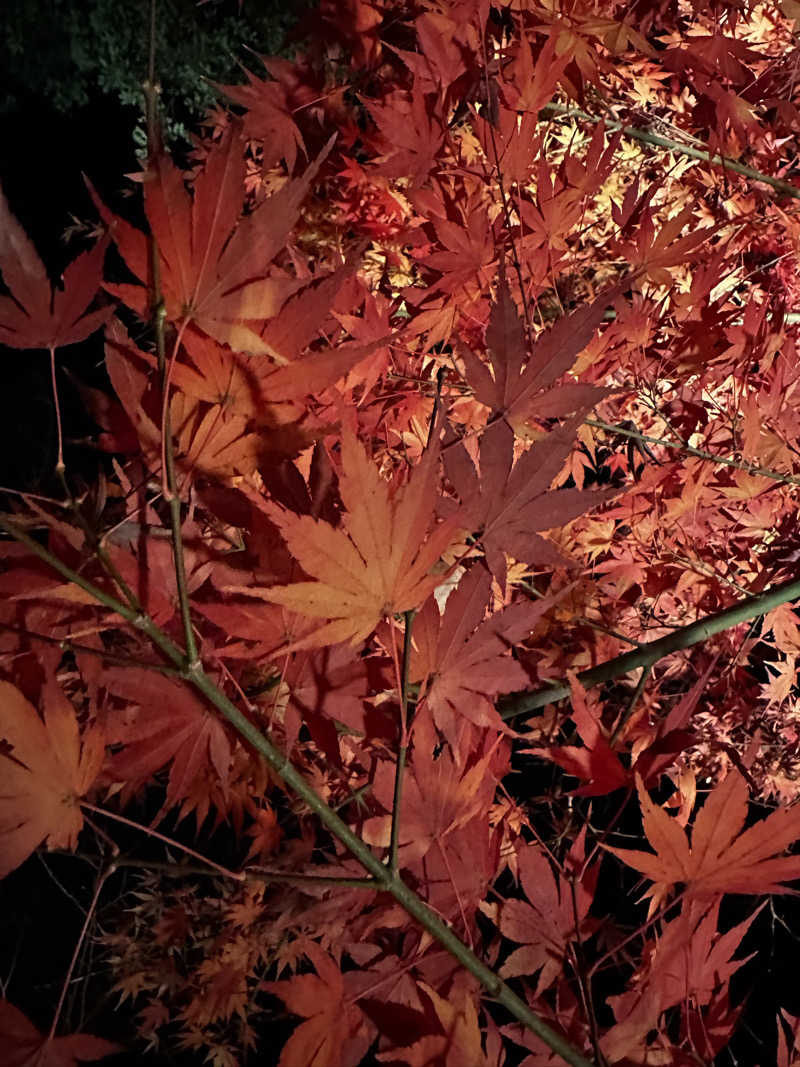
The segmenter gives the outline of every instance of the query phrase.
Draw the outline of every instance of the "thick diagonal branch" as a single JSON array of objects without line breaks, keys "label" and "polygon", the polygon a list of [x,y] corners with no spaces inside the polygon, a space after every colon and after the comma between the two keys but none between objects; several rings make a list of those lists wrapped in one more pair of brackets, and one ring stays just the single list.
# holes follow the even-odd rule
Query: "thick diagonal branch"
[{"label": "thick diagonal branch", "polygon": [[482,984],[487,993],[572,1067],[594,1067],[591,1063],[537,1015],[529,1007],[495,972],[488,968],[436,913],[394,872],[389,869],[318,794],[294,766],[218,687],[198,663],[187,665],[185,652],[145,614],[137,613],[67,565],[8,518],[0,515],[0,528],[24,546],[63,577],[89,593],[95,600],[147,634],[169,661],[180,669],[185,681],[198,690],[266,761],[273,771],[297,794],[331,834],[341,842],[375,880],[377,889],[389,893],[416,922]]},{"label": "thick diagonal branch", "polygon": [[[800,580],[792,579],[757,595],[745,599],[720,612],[685,626],[659,639],[644,644],[611,660],[579,673],[577,677],[583,687],[587,688],[617,679],[638,668],[649,668],[659,660],[675,651],[688,648],[730,628],[763,615],[784,603],[800,598]],[[565,680],[555,682],[539,690],[513,694],[499,702],[498,709],[503,719],[508,720],[562,699],[570,694],[570,684]]]}]

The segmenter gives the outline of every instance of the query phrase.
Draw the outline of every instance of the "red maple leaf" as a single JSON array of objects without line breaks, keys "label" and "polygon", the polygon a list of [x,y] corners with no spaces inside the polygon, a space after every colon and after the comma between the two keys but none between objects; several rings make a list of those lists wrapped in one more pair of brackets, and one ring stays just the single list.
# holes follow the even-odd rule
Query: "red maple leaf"
[{"label": "red maple leaf", "polygon": [[662,927],[659,938],[644,949],[647,963],[634,987],[608,999],[617,1021],[602,1037],[602,1050],[611,1063],[628,1058],[647,1061],[647,1036],[650,1031],[660,1029],[659,1022],[666,1010],[677,1005],[690,1012],[705,1032],[712,1017],[717,1034],[727,1031],[729,1037],[738,1013],[727,1009],[729,979],[750,957],[734,960],[733,955],[760,910],[721,935],[717,934],[720,899],[710,901],[691,898],[684,901],[680,914]]},{"label": "red maple leaf", "polygon": [[126,701],[126,708],[109,719],[109,742],[123,746],[113,757],[109,770],[112,780],[137,785],[146,782],[165,766],[171,763],[166,796],[166,806],[172,806],[190,797],[198,776],[209,771],[216,780],[226,783],[230,767],[231,747],[222,722],[188,687],[150,670],[139,668],[117,668],[105,670],[102,683],[110,692]]},{"label": "red maple leaf", "polygon": [[[192,195],[184,185],[184,176],[164,153],[157,157],[153,172],[144,175],[145,208],[151,231],[158,244],[160,263],[160,286],[169,322],[189,324],[238,351],[280,356],[253,328],[276,315],[288,297],[303,284],[295,278],[267,275],[271,261],[284,246],[312,182],[331,146],[332,140],[300,179],[292,180],[240,222],[244,194],[244,143],[240,132],[231,125],[219,145],[209,153],[204,169],[194,182]],[[92,191],[93,198],[130,270],[150,288],[152,284],[147,235],[111,213]],[[148,317],[151,295],[144,286],[110,285],[106,287],[144,318]]]},{"label": "red maple leaf", "polygon": [[778,809],[764,820],[743,832],[749,796],[747,784],[738,770],[731,769],[725,779],[714,788],[696,817],[690,842],[685,830],[649,797],[637,774],[637,781],[645,834],[656,854],[602,846],[655,883],[649,894],[663,896],[677,883],[685,883],[689,895],[786,893],[793,892],[783,883],[800,879],[800,856],[779,856],[785,849],[800,837],[800,805]]},{"label": "red maple leaf", "polygon": [[7,1000],[0,1000],[0,1045],[2,1049],[4,1067],[78,1067],[79,1062],[96,1061],[122,1051],[122,1046],[107,1040],[86,1034],[75,1034],[52,1038],[40,1033],[25,1015]]},{"label": "red maple leaf", "polygon": [[434,166],[438,163],[444,139],[443,123],[440,116],[436,115],[432,99],[415,83],[413,90],[406,94],[397,94],[386,103],[368,102],[367,106],[371,115],[383,136],[384,155],[377,158],[376,173],[391,177],[410,177],[412,190],[424,184]]},{"label": "red maple leaf", "polygon": [[528,355],[524,328],[513,301],[502,270],[497,297],[492,309],[486,335],[489,360],[489,367],[471,350],[464,348],[459,352],[465,367],[467,380],[478,400],[489,407],[495,417],[500,415],[514,423],[535,415],[552,418],[591,408],[607,391],[591,385],[568,383],[552,390],[548,388],[572,366],[580,352],[589,344],[609,305],[617,294],[619,289],[610,290],[566,316],[539,336]]},{"label": "red maple leaf", "polygon": [[[262,168],[265,172],[284,157],[289,174],[295,169],[298,151],[306,153],[302,136],[292,117],[293,107],[301,106],[297,90],[309,92],[285,59],[259,55],[258,57],[275,80],[259,79],[249,71],[245,71],[249,85],[213,85],[236,104],[246,109],[244,127],[247,137],[263,142]],[[302,104],[308,104],[308,100],[303,99]]]},{"label": "red maple leaf", "polygon": [[[516,855],[520,881],[526,900],[504,900],[499,910],[499,929],[504,936],[522,945],[509,956],[501,970],[503,977],[531,976],[538,971],[537,996],[552,985],[560,973],[570,943],[580,937],[589,936],[598,922],[588,917],[600,868],[596,865],[589,868],[574,886],[574,892],[567,879],[554,871],[546,856],[538,846],[528,844]],[[569,852],[569,862],[572,867],[579,868],[583,866],[585,827]]]},{"label": "red maple leaf", "polygon": [[568,773],[587,783],[574,791],[576,796],[598,796],[606,794],[629,784],[631,780],[631,773],[622,764],[617,753],[609,743],[600,716],[600,708],[596,700],[591,699],[575,677],[570,675],[572,705],[569,714],[577,729],[583,743],[582,747],[572,745],[527,749],[528,753],[552,760]]},{"label": "red maple leaf", "polygon": [[481,566],[473,566],[460,580],[456,589],[449,594],[442,617],[435,597],[430,598],[414,620],[412,633],[416,650],[411,662],[411,679],[423,682],[420,696],[431,710],[435,723],[445,736],[453,737],[458,716],[462,716],[478,726],[504,730],[505,726],[494,706],[494,699],[498,694],[524,689],[530,685],[530,678],[520,663],[509,655],[512,647],[526,638],[555,601],[551,598],[515,603],[485,618],[491,587],[491,575]]},{"label": "red maple leaf", "polygon": [[[457,520],[483,546],[488,567],[501,583],[505,583],[506,555],[531,565],[571,566],[571,562],[538,532],[562,526],[608,497],[606,491],[588,491],[573,489],[550,490],[550,485],[561,469],[572,448],[582,416],[577,416],[534,444],[514,462],[515,438],[511,427],[502,419],[491,423],[481,435],[479,456],[480,474],[463,445],[448,448],[445,453],[445,470],[461,502]],[[439,507],[445,515],[455,513],[455,501],[443,500]]]},{"label": "red maple leaf", "polygon": [[89,312],[89,307],[97,293],[100,285],[107,239],[100,240],[90,251],[82,253],[66,268],[61,285],[52,286],[43,264],[21,225],[10,211],[6,198],[0,188],[0,272],[11,296],[0,296],[0,342],[14,348],[51,350],[81,342],[102,325],[110,316],[112,309],[108,307]]}]

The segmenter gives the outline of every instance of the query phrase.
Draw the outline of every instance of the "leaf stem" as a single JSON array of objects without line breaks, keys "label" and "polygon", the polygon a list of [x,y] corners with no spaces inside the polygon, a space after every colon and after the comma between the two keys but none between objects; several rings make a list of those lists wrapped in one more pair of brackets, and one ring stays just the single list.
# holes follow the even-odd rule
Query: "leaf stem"
[{"label": "leaf stem", "polygon": [[408,696],[412,630],[414,615],[414,611],[405,611],[405,616],[402,673],[400,684],[400,712],[401,734],[396,766],[393,799],[390,841],[389,869],[393,876],[397,874],[398,866],[399,833],[403,787],[409,737],[408,708]]},{"label": "leaf stem", "polygon": [[56,376],[55,355],[55,346],[49,345],[49,356],[51,383],[55,414],[57,438],[57,450],[56,473],[63,478],[65,467],[63,456],[63,440],[62,423]]}]

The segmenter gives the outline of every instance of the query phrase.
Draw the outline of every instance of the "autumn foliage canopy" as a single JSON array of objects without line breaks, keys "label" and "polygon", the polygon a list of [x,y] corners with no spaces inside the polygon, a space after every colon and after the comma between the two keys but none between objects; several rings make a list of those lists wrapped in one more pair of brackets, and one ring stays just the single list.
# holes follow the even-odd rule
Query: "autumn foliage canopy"
[{"label": "autumn foliage canopy", "polygon": [[[73,345],[104,329],[106,387],[73,382],[96,425],[94,482],[76,476],[59,430],[53,493],[5,493],[0,546],[0,876],[11,875],[38,849],[74,853],[61,861],[95,877],[84,931],[128,1029],[89,1037],[74,1006],[35,1004],[9,984],[0,1006],[0,1043],[14,1065],[61,1067],[114,1054],[123,1043],[223,1067],[256,1062],[291,1067],[536,1067],[549,1064],[699,1065],[736,1046],[747,1004],[736,974],[763,967],[749,931],[800,882],[800,704],[797,697],[800,444],[800,4],[586,0],[322,0],[293,60],[253,56],[245,85],[224,87],[185,167],[163,150],[153,117],[148,162],[136,179],[140,216],[87,179],[103,236],[54,282],[5,196],[0,192],[0,340],[17,358],[50,359],[56,397]],[[800,1064],[795,993],[758,1021],[765,1063]],[[82,978],[75,954],[63,990]]]}]

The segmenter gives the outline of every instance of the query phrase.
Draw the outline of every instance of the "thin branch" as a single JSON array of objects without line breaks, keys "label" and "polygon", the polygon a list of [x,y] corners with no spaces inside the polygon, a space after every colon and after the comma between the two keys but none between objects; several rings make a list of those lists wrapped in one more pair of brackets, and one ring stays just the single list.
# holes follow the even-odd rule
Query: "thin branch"
[{"label": "thin branch", "polygon": [[47,1039],[48,1044],[54,1038],[66,996],[79,955],[82,946],[95,912],[101,890],[107,879],[116,868],[113,859],[98,876],[96,880],[93,896],[77,941],[60,993]]},{"label": "thin branch", "polygon": [[[411,638],[414,615],[414,611],[405,611],[404,637],[402,671],[400,682],[400,712],[401,734],[396,766],[393,799],[390,841],[389,870],[393,875],[397,875],[398,865],[399,833],[404,778],[409,738],[408,705],[409,677],[411,653]],[[392,630],[392,638],[394,646],[394,634]]]},{"label": "thin branch", "polygon": [[[165,480],[164,496],[169,506],[172,548],[180,613],[183,629],[187,660],[190,666],[200,665],[191,617],[182,533],[181,502],[177,487],[170,413],[168,401],[169,391],[169,371],[165,359],[164,332],[166,309],[158,292],[158,303],[154,312],[154,326],[159,367],[161,371],[162,391],[164,400],[162,414],[162,450]],[[155,238],[151,236],[152,257],[157,260],[158,254]],[[157,275],[153,267],[155,279]]]},{"label": "thin branch", "polygon": [[695,159],[720,167],[727,171],[736,173],[774,188],[778,193],[800,200],[800,188],[790,183],[763,173],[738,161],[680,141],[661,136],[643,128],[626,125],[617,121],[609,121],[605,117],[591,114],[580,109],[556,103],[549,103],[539,113],[540,118],[545,119],[552,117],[575,118],[595,124],[605,121],[605,128],[612,132],[620,131],[625,137]]},{"label": "thin branch", "polygon": [[580,921],[577,903],[577,896],[574,876],[568,879],[570,891],[571,904],[575,926],[575,942],[572,953],[574,957],[573,964],[585,1015],[589,1024],[591,1038],[594,1054],[600,1067],[607,1067],[607,1062],[602,1052],[597,1021],[592,999],[591,978],[586,972],[585,961],[585,953],[580,931]]},{"label": "thin branch", "polygon": [[[365,878],[328,876],[263,870],[256,866],[249,866],[240,873],[236,872],[234,878],[238,882],[262,884],[266,883],[308,885],[339,886],[354,888],[375,888],[376,884],[373,878]],[[213,878],[230,877],[230,873],[210,866],[194,864],[184,864],[122,856],[115,860],[115,866],[150,871],[156,871],[167,876],[178,877],[196,876]],[[91,863],[96,863],[97,857],[88,853],[63,851],[59,854],[73,857]]]},{"label": "thin branch", "polygon": [[69,638],[59,638],[32,631],[6,623],[0,622],[0,631],[14,633],[31,641],[38,641],[58,647],[63,651],[77,655],[92,655],[102,658],[105,662],[116,666],[141,668],[155,671],[169,677],[183,677],[183,671],[178,668],[162,664],[148,662],[132,657],[123,656],[112,653],[103,648],[98,648],[73,641]]},{"label": "thin branch", "polygon": [[85,801],[81,801],[81,807],[98,815],[102,815],[154,838],[171,847],[179,850],[206,865],[222,876],[239,882],[244,881],[243,873],[233,871],[204,856],[188,846],[159,832],[151,827],[146,826],[110,810],[98,807]]},{"label": "thin branch", "polygon": [[[618,678],[637,668],[650,667],[662,658],[676,651],[688,648],[730,628],[765,614],[784,603],[800,598],[800,580],[792,579],[757,595],[742,600],[722,611],[687,625],[657,640],[643,644],[638,648],[577,674],[577,678],[586,689]],[[553,683],[539,690],[512,695],[498,704],[501,717],[505,720],[530,712],[562,699],[570,694],[570,684],[566,680]]]},{"label": "thin branch", "polygon": [[673,450],[682,452],[692,457],[705,460],[739,470],[749,474],[764,477],[778,482],[800,486],[800,476],[787,475],[774,470],[731,458],[717,455],[684,443],[645,434],[633,429],[594,418],[586,418],[583,424],[650,444],[656,444]]},{"label": "thin branch", "polygon": [[[182,622],[187,662],[192,669],[200,666],[191,617],[182,534],[181,503],[177,487],[169,401],[170,375],[180,337],[176,341],[171,360],[167,363],[165,345],[166,310],[160,283],[160,263],[157,240],[152,231],[149,236],[149,251],[152,288],[151,293],[151,308],[162,394],[162,458],[163,494],[169,506],[174,566],[180,614]],[[144,87],[147,118],[148,152],[148,169],[154,169],[161,142],[157,111],[157,89],[154,78],[155,0],[151,2],[151,36],[150,69]]]},{"label": "thin branch", "polygon": [[376,889],[378,885],[374,878],[367,878],[318,875],[299,873],[269,871],[256,867],[247,867],[244,872],[248,877],[268,882],[302,885],[312,885],[319,886]]}]

